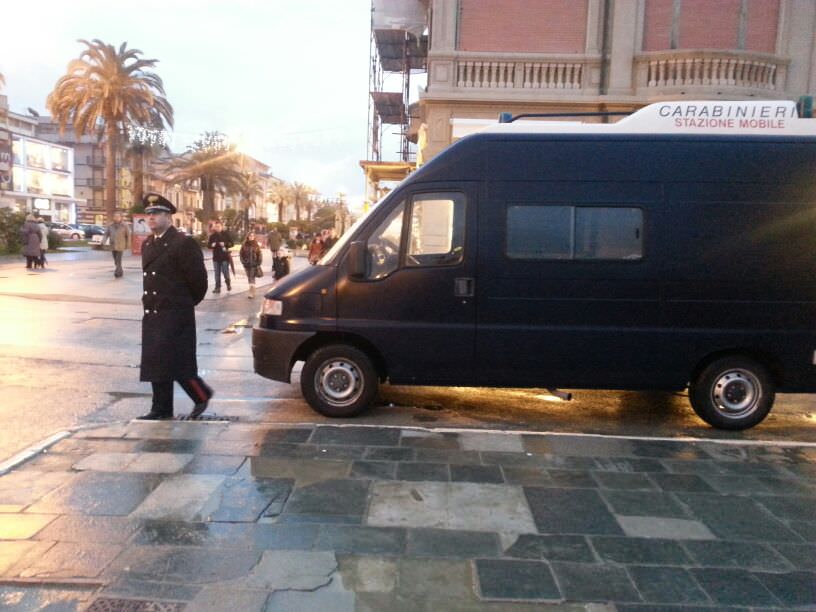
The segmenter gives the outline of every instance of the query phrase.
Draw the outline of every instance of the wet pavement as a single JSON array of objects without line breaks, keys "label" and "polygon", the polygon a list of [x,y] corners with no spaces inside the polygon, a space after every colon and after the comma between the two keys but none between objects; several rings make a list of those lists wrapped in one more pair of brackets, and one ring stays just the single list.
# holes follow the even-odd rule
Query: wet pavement
[{"label": "wet pavement", "polygon": [[382,427],[226,422],[131,422],[81,429],[0,478],[0,608],[12,610],[427,610],[532,610],[556,604],[567,609],[669,610],[787,608],[816,609],[816,446],[661,440],[574,435]]}]

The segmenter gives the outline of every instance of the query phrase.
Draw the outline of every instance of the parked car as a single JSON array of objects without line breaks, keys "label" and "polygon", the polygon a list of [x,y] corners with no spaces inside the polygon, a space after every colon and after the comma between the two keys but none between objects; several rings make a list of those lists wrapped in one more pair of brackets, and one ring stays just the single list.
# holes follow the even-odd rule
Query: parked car
[{"label": "parked car", "polygon": [[53,231],[64,239],[72,239],[76,240],[83,239],[85,236],[84,231],[78,227],[69,224],[56,222],[47,222],[46,225],[50,231]]},{"label": "parked car", "polygon": [[93,236],[99,235],[104,236],[106,230],[103,226],[91,224],[79,224],[78,226],[84,233],[85,239],[93,239]]}]

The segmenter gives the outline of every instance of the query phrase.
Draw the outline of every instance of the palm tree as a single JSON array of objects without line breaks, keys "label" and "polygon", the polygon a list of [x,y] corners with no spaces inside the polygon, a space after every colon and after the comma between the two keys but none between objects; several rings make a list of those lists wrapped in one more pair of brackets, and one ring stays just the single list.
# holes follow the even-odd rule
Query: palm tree
[{"label": "palm tree", "polygon": [[167,178],[169,182],[177,184],[188,184],[198,181],[203,195],[203,211],[205,220],[212,219],[215,212],[215,193],[241,193],[240,155],[236,150],[235,145],[228,144],[224,135],[217,132],[204,132],[201,138],[188,147],[187,152],[170,161],[167,167]]},{"label": "palm tree", "polygon": [[296,221],[300,221],[300,215],[301,207],[305,207],[307,211],[309,221],[311,221],[312,213],[314,209],[314,202],[310,198],[310,196],[317,193],[316,190],[309,186],[299,182],[294,182],[291,186],[291,195],[295,207]]},{"label": "palm tree", "polygon": [[291,199],[291,192],[290,185],[283,181],[281,181],[273,185],[273,186],[268,197],[268,202],[276,204],[278,208],[277,221],[279,222],[283,222],[284,212],[287,201]]},{"label": "palm tree", "polygon": [[125,149],[125,156],[128,160],[133,179],[131,188],[132,200],[135,205],[143,202],[145,170],[149,161],[154,159],[163,153],[170,153],[166,144],[164,131],[160,130],[140,128],[132,128],[127,131],[127,145]]},{"label": "palm tree", "polygon": [[125,41],[118,49],[95,38],[92,42],[80,40],[86,47],[78,58],[68,64],[67,73],[58,80],[46,103],[49,110],[63,133],[67,125],[72,124],[77,138],[94,133],[105,141],[105,208],[107,217],[111,221],[116,205],[116,155],[119,149],[119,141],[130,124],[160,129],[173,126],[173,109],[165,97],[163,82],[157,74],[146,69],[154,67],[158,60],[140,58],[142,51],[128,48]]},{"label": "palm tree", "polygon": [[239,207],[243,212],[240,223],[243,231],[247,231],[249,219],[249,209],[254,205],[256,198],[264,196],[265,190],[265,184],[263,179],[257,173],[251,172],[242,172],[239,181],[239,189],[235,194],[240,196]]}]

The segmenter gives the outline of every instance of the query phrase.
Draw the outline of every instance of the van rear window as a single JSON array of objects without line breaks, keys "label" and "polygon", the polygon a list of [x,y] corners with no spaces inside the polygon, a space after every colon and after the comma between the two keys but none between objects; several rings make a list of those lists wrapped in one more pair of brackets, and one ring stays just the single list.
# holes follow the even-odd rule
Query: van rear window
[{"label": "van rear window", "polygon": [[619,207],[595,207],[560,205],[508,205],[506,225],[506,255],[514,259],[570,260],[638,260],[642,258],[643,215],[641,208]]}]

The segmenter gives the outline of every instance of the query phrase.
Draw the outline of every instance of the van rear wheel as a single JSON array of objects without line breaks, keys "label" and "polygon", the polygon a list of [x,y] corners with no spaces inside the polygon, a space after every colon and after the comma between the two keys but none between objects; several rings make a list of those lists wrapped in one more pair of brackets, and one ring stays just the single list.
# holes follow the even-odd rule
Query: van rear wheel
[{"label": "van rear wheel", "polygon": [[301,374],[301,388],[304,398],[314,410],[325,416],[338,418],[355,416],[363,411],[373,402],[378,390],[378,377],[371,360],[364,352],[352,346],[339,344],[324,347],[315,351],[307,358]]},{"label": "van rear wheel", "polygon": [[768,370],[761,364],[747,357],[732,356],[718,359],[707,366],[689,386],[689,397],[692,407],[698,416],[711,425],[720,429],[739,430],[750,428],[763,421],[770,411],[775,397],[774,385]]}]

